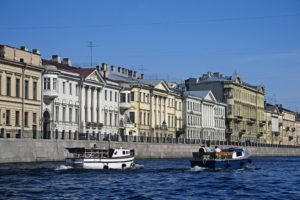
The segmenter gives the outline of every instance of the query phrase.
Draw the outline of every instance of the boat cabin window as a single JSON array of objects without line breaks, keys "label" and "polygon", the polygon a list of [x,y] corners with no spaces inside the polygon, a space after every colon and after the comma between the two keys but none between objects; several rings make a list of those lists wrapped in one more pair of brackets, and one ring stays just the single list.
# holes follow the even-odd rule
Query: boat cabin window
[{"label": "boat cabin window", "polygon": [[237,157],[238,157],[242,156],[242,152],[237,152]]},{"label": "boat cabin window", "polygon": [[123,155],[125,155],[125,151],[123,151]]}]

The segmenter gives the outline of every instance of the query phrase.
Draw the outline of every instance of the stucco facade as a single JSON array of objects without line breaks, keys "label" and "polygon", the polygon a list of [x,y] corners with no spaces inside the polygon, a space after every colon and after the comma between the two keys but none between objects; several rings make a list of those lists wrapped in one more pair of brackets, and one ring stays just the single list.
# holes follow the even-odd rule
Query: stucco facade
[{"label": "stucco facade", "polygon": [[184,92],[183,109],[183,121],[184,133],[182,137],[190,139],[200,139],[204,140],[217,141],[225,141],[225,109],[226,105],[217,101],[211,91],[195,91],[191,92]]},{"label": "stucco facade", "polygon": [[168,87],[168,85],[163,80],[144,80],[143,75],[131,70],[121,67],[108,66],[107,64],[103,64],[101,70],[109,79],[116,81],[122,86],[120,105],[121,114],[120,121],[120,131],[122,136],[127,135],[153,137],[176,137],[182,130],[182,100],[180,92],[178,92]]},{"label": "stucco facade", "polygon": [[264,139],[266,120],[264,108],[264,100],[265,90],[263,86],[253,86],[244,82],[239,75],[229,76],[224,76],[219,73],[212,73],[208,72],[208,73],[199,78],[191,78],[185,81],[185,84],[188,91],[207,90],[211,90],[218,101],[223,102],[227,104],[226,121],[226,139],[229,141],[256,141],[263,142]]},{"label": "stucco facade", "polygon": [[4,137],[8,138],[12,137],[25,138],[40,138],[41,102],[41,83],[42,69],[40,52],[34,49],[31,53],[26,47],[21,47],[20,49],[7,46],[0,45],[0,137]]},{"label": "stucco facade", "polygon": [[51,60],[42,60],[45,68],[44,79],[44,102],[43,106],[44,120],[44,138],[51,139],[99,139],[105,135],[115,135],[119,134],[119,93],[120,89],[119,84],[110,80],[106,80],[96,68],[80,68],[72,66],[69,59],[61,60],[58,56],[54,56]]}]

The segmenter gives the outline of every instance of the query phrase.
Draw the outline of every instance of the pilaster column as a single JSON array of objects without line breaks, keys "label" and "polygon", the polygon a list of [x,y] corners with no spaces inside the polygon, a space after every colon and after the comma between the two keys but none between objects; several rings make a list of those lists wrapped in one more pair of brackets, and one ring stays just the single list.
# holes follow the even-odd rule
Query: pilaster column
[{"label": "pilaster column", "polygon": [[92,112],[93,118],[93,122],[97,122],[97,109],[96,111],[97,107],[97,89],[96,87],[93,91],[93,108]]},{"label": "pilaster column", "polygon": [[155,104],[156,114],[156,120],[154,121],[156,121],[155,125],[159,125],[159,121],[158,110],[159,106],[158,105],[158,96],[155,96],[156,100],[156,106]]},{"label": "pilaster column", "polygon": [[89,86],[87,89],[87,121],[90,122],[91,122],[91,89]]},{"label": "pilaster column", "polygon": [[164,111],[163,107],[163,103],[164,99],[162,96],[160,99],[160,105],[161,103],[160,108],[161,111],[160,116],[160,125],[161,125],[164,119],[163,120],[164,116],[163,109]]},{"label": "pilaster column", "polygon": [[155,106],[154,105],[155,99],[153,95],[151,98],[151,127],[154,128],[155,128]]},{"label": "pilaster column", "polygon": [[86,91],[85,87],[82,87],[81,90],[82,90],[81,93],[82,94],[81,99],[81,106],[82,104],[81,109],[81,122],[85,122],[85,110],[86,104],[85,99]]},{"label": "pilaster column", "polygon": [[[167,98],[164,98],[164,108],[165,112],[164,119],[166,123],[168,123],[167,118]],[[168,126],[170,125],[168,124],[167,124]]]}]

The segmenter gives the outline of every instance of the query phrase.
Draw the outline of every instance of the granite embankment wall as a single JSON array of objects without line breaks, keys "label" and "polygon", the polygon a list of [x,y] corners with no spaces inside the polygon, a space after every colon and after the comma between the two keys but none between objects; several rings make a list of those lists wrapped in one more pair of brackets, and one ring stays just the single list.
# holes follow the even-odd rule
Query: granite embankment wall
[{"label": "granite embankment wall", "polygon": [[[22,139],[0,139],[0,163],[25,162],[59,161],[63,161],[67,154],[65,147],[93,147],[95,143],[99,147],[108,147],[108,142],[75,141],[53,140],[44,140]],[[136,159],[161,158],[190,158],[193,151],[197,151],[199,149],[199,145],[191,144],[168,144],[148,143],[126,142],[111,142],[111,147],[115,147],[132,148],[136,150]],[[260,147],[247,147],[247,150],[254,156],[300,156],[300,148],[282,148]]]}]

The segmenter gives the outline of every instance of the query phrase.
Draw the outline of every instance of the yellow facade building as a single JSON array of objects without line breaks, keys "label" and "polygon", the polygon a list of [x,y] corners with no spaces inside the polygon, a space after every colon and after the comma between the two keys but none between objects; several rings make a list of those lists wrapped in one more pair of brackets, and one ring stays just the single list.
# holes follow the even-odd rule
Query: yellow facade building
[{"label": "yellow facade building", "polygon": [[121,67],[108,66],[107,64],[104,64],[101,70],[106,76],[107,78],[118,82],[122,86],[122,90],[120,94],[120,133],[122,137],[127,136],[163,137],[174,138],[182,129],[182,101],[181,94],[172,89],[170,89],[165,81],[159,80],[147,80],[143,79],[143,74],[138,74],[137,72]]},{"label": "yellow facade building", "polygon": [[223,102],[227,104],[226,133],[226,137],[227,141],[242,141],[265,142],[265,137],[266,129],[265,131],[266,119],[264,105],[265,90],[263,85],[255,86],[245,83],[238,74],[231,76],[224,76],[219,73],[213,73],[209,72],[198,79],[196,78],[189,78],[185,83],[188,91],[207,90],[211,90],[218,101]]},{"label": "yellow facade building", "polygon": [[42,72],[41,57],[38,50],[28,51],[27,47],[22,47],[19,49],[8,46],[0,45],[0,131],[0,137],[10,138],[14,137],[21,138],[38,138],[42,137],[39,133],[40,129],[41,111],[41,80]]}]

